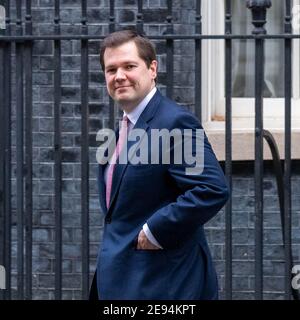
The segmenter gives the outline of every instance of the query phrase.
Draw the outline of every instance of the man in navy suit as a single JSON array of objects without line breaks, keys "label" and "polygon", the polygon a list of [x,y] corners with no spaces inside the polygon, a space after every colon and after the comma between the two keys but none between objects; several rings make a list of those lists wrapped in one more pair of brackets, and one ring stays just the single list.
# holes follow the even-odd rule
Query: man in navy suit
[{"label": "man in navy suit", "polygon": [[[155,144],[160,154],[154,156],[153,149],[148,145],[146,161],[134,162],[100,164],[98,177],[100,205],[105,216],[104,233],[99,251],[96,271],[91,290],[91,298],[112,299],[217,299],[218,293],[217,278],[203,229],[204,224],[214,216],[223,206],[228,198],[229,193],[223,172],[205,135],[203,135],[202,166],[199,172],[188,171],[193,167],[186,157],[182,157],[182,162],[175,161],[182,152],[183,148],[175,148],[175,143],[170,142],[168,149],[169,162],[163,162],[164,143]],[[132,30],[123,30],[108,35],[101,45],[100,60],[105,76],[108,93],[120,107],[126,117],[128,134],[128,143],[124,148],[126,153],[134,144],[129,138],[133,131],[144,132],[139,141],[151,140],[153,132],[179,132],[182,138],[187,131],[191,133],[189,138],[194,151],[197,146],[197,132],[203,130],[197,118],[185,108],[164,97],[156,87],[157,63],[154,46],[147,38]],[[151,163],[154,157],[159,160]]]}]

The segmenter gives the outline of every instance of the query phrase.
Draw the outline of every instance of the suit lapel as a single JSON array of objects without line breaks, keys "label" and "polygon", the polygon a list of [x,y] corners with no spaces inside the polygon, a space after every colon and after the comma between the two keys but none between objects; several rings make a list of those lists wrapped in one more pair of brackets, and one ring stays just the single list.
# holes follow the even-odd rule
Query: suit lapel
[{"label": "suit lapel", "polygon": [[[130,159],[129,158],[126,164],[116,164],[113,175],[112,188],[112,192],[110,202],[112,204],[116,196],[118,191],[124,174],[128,165],[128,163]],[[132,148],[136,149],[140,143],[146,133],[146,132],[149,127],[147,123],[143,121],[142,123],[142,120],[138,127],[134,125],[134,129],[138,129],[136,128],[142,129],[145,131],[141,138],[139,142],[132,141],[128,141],[127,146],[127,150],[123,150],[122,152],[127,152],[127,156],[128,155],[128,151]]]},{"label": "suit lapel", "polygon": [[[105,175],[104,177],[106,166],[107,168],[108,163],[104,163],[106,164],[99,164],[98,169],[99,167],[98,178],[98,183],[100,199],[100,204],[103,211],[106,215],[107,210],[106,201],[106,194]],[[117,141],[119,133],[119,129],[118,128],[115,130],[116,140]],[[108,154],[108,150],[106,150],[104,155],[105,155],[106,158]]]},{"label": "suit lapel", "polygon": [[107,212],[106,201],[106,189],[104,179],[104,172],[106,165],[103,165],[99,164],[98,169],[99,167],[98,179],[99,193],[100,199],[100,203],[102,210],[103,213],[105,213]]},{"label": "suit lapel", "polygon": [[[144,134],[138,143],[134,141],[128,141],[127,146],[127,151],[126,149],[127,154],[132,147],[136,150],[144,137],[144,136],[149,128],[148,122],[152,119],[156,111],[160,101],[162,97],[159,91],[157,91],[144,110],[140,116],[136,124],[132,129],[144,129]],[[110,203],[108,210],[111,208],[120,187],[121,182],[125,172],[128,165],[128,160],[126,164],[116,164],[113,175],[112,188]],[[125,152],[125,150],[122,151]],[[130,132],[129,135],[130,137]]]}]

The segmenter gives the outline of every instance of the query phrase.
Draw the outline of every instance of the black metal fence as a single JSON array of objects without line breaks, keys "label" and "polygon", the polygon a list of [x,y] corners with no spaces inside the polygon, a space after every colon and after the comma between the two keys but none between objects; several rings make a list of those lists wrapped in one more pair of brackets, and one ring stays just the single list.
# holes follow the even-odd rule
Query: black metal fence
[{"label": "black metal fence", "polygon": [[[18,299],[32,299],[32,269],[33,193],[32,170],[33,160],[32,145],[33,107],[32,84],[32,51],[35,40],[49,40],[54,42],[54,132],[55,223],[55,299],[61,299],[62,277],[62,138],[61,121],[61,40],[78,40],[81,44],[81,151],[82,277],[82,298],[87,299],[89,288],[89,153],[89,143],[88,78],[89,74],[88,57],[89,41],[94,40],[102,41],[103,36],[89,35],[87,19],[87,1],[82,1],[81,34],[75,35],[66,35],[61,32],[60,23],[60,1],[55,0],[54,15],[54,35],[32,35],[33,25],[32,20],[31,1],[15,1],[16,13],[15,32],[12,31],[10,14],[11,4],[8,0],[2,1],[6,9],[6,29],[1,31],[0,42],[0,216],[1,220],[0,263],[7,269],[6,291],[0,290],[1,298],[11,300],[11,227],[12,223],[11,186],[12,157],[11,136],[12,129],[11,116],[12,95],[15,96],[16,110],[16,187],[17,263],[17,285]],[[245,1],[245,11],[247,5],[253,15],[253,33],[248,35],[232,35],[231,0],[225,0],[225,35],[202,35],[201,0],[195,0],[194,34],[179,35],[174,33],[172,13],[172,0],[167,0],[166,33],[162,35],[150,36],[151,39],[166,41],[166,92],[169,97],[173,96],[174,80],[174,40],[194,40],[195,65],[194,70],[195,112],[201,122],[202,79],[201,60],[203,40],[223,39],[225,43],[225,69],[226,127],[225,134],[226,152],[225,171],[230,187],[232,184],[232,41],[236,39],[255,40],[255,299],[262,299],[263,295],[263,136],[268,136],[272,147],[276,149],[271,137],[263,129],[263,96],[262,91],[264,75],[264,44],[267,39],[283,39],[285,51],[285,153],[283,178],[278,177],[283,216],[282,224],[285,248],[285,299],[298,296],[291,287],[291,271],[292,267],[291,242],[291,123],[292,41],[300,36],[292,34],[291,21],[291,0],[285,0],[285,33],[267,35],[264,26],[266,22],[266,13],[271,4],[269,0],[253,1]],[[225,299],[232,299],[232,200],[226,204],[225,271]],[[143,32],[143,0],[138,0],[137,7],[136,28]],[[115,1],[110,0],[109,32],[116,30]],[[110,100],[109,117],[109,126],[113,127],[116,113],[112,99]],[[15,66],[12,66],[12,48],[15,44]],[[16,81],[12,87],[12,71],[15,67]],[[277,174],[280,168],[277,158]],[[24,18],[22,8],[26,11]]]}]

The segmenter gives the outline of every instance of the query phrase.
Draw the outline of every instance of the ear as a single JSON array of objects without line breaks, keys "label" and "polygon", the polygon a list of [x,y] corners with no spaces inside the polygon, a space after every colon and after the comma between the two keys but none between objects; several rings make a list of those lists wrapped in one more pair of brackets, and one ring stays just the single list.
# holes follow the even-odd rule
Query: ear
[{"label": "ear", "polygon": [[157,70],[158,64],[157,60],[153,60],[150,65],[149,69],[151,72],[153,80],[157,77]]}]

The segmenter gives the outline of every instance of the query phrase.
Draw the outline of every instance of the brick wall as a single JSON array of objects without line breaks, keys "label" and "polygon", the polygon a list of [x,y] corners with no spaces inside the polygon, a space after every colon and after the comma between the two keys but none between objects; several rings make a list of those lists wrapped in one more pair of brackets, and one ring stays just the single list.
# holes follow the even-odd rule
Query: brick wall
[{"label": "brick wall", "polygon": [[[254,190],[254,167],[252,162],[237,162],[233,164],[233,179],[232,202],[233,209],[232,218],[233,232],[232,230],[233,258],[233,299],[254,299],[254,255],[255,251],[254,240],[254,223],[255,219],[254,208],[255,201]],[[277,195],[277,186],[272,164],[270,161],[265,162],[264,195],[264,271],[264,299],[284,299],[284,250],[282,239],[280,215],[279,203]],[[225,271],[225,264],[224,260],[225,256],[225,212],[219,214],[207,224],[206,229],[208,238],[216,263],[220,282],[221,298],[225,296],[223,290],[225,283],[224,275]],[[300,247],[299,243],[300,233],[300,169],[299,162],[293,162],[292,189],[292,232],[294,265],[299,264],[300,258]]]}]

